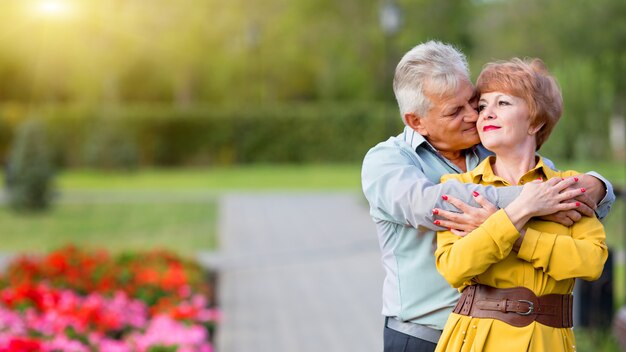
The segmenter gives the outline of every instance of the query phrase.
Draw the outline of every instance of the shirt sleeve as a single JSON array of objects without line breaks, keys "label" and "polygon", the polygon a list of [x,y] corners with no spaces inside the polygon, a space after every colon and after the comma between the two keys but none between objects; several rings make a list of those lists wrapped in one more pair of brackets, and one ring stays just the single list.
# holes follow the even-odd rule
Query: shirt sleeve
[{"label": "shirt sleeve", "polygon": [[540,269],[556,280],[575,278],[581,278],[585,280],[594,280],[600,277],[608,255],[608,250],[605,241],[606,237],[603,225],[597,218],[585,217],[571,227],[571,236],[542,232],[531,228],[527,229],[517,257],[531,263],[536,269]]},{"label": "shirt sleeve", "polygon": [[611,208],[614,203],[616,198],[614,192],[612,184],[606,179],[599,174],[593,171],[587,173],[587,174],[595,177],[604,183],[606,190],[606,195],[598,205],[595,212],[599,220],[600,219],[604,219],[608,214]]},{"label": "shirt sleeve", "polygon": [[491,265],[500,261],[509,255],[515,242],[519,237],[519,233],[508,217],[504,210],[500,210],[493,214],[479,227],[464,237],[460,237],[449,231],[445,231],[437,233],[437,243],[438,247],[435,253],[437,271],[454,287],[458,288],[464,286],[466,282],[476,276],[485,272]]},{"label": "shirt sleeve", "polygon": [[509,198],[514,199],[515,190],[503,191],[499,188],[474,184],[467,184],[454,180],[437,184],[429,180],[423,170],[414,157],[410,155],[410,150],[406,151],[398,146],[386,141],[371,149],[364,158],[361,177],[363,192],[370,205],[370,213],[375,218],[413,227],[423,226],[432,230],[443,230],[443,228],[434,225],[432,210],[438,208],[449,210],[457,210],[450,204],[442,200],[442,195],[451,195],[467,203],[476,205],[472,195],[473,190],[478,192],[493,203],[499,205],[501,199]]}]

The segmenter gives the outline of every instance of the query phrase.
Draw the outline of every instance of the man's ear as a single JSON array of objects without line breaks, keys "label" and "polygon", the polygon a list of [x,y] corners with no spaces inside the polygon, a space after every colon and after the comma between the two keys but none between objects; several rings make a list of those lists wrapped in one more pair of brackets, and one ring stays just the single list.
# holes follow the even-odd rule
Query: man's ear
[{"label": "man's ear", "polygon": [[408,126],[419,133],[424,136],[428,136],[428,132],[425,127],[421,118],[414,113],[406,113],[404,116],[405,121],[407,125]]}]

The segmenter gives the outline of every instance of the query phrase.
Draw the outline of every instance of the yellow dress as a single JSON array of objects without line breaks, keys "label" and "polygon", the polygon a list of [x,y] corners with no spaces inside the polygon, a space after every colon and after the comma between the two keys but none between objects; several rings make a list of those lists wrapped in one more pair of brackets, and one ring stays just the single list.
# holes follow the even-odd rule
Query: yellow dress
[{"label": "yellow dress", "polygon": [[[481,226],[463,238],[449,231],[439,232],[437,237],[438,247],[435,254],[437,269],[451,285],[461,291],[466,287],[478,283],[494,287],[505,288],[521,286],[531,289],[536,295],[567,294],[572,292],[576,278],[595,280],[600,276],[608,254],[603,226],[597,218],[585,217],[570,227],[547,221],[531,220],[526,227],[526,233],[518,254],[511,250],[519,235],[503,209],[495,213]],[[540,351],[576,351],[574,335],[571,328],[554,328],[534,322],[525,327],[515,327],[498,320],[485,318],[481,319],[451,313],[435,351],[491,351],[495,352]],[[456,179],[462,182],[499,186],[509,185],[506,181],[494,174],[491,165],[495,157],[489,157],[472,171],[458,175],[443,175],[442,180]],[[558,172],[547,167],[540,158],[536,166],[522,177],[520,184],[534,180],[540,177],[544,180],[555,177],[568,177],[578,173],[573,171]]]}]

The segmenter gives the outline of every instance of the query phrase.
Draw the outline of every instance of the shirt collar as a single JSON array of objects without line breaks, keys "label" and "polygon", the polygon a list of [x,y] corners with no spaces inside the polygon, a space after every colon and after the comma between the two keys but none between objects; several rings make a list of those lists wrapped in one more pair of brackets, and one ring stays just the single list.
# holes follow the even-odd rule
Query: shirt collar
[{"label": "shirt collar", "polygon": [[427,145],[434,150],[434,149],[423,136],[408,126],[405,126],[404,130],[402,134],[402,137],[405,142],[410,145],[412,150],[416,150],[419,146],[425,143]]},{"label": "shirt collar", "polygon": [[[488,183],[497,183],[508,184],[508,182],[494,173],[492,167],[492,162],[495,161],[495,156],[489,156],[474,169],[469,171],[474,183],[479,183],[481,180]],[[538,160],[534,168],[530,170],[522,176],[520,184],[522,184],[539,178],[546,180],[558,176],[558,173],[545,164],[543,159],[540,155],[535,155]]]},{"label": "shirt collar", "polygon": [[[423,136],[408,126],[405,126],[403,133],[400,137],[408,144],[410,145],[412,150],[416,152],[419,147],[424,148],[439,156],[443,160],[458,173],[462,173],[462,171],[455,165],[440,154],[437,149],[432,146]],[[475,146],[466,151],[466,164],[469,169],[473,169],[485,155],[482,155],[480,150]]]}]

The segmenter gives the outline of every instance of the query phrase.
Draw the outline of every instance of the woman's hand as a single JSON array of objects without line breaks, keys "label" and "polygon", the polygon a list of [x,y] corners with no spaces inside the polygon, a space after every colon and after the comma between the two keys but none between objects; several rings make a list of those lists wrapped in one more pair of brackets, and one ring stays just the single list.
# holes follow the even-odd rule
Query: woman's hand
[{"label": "woman's hand", "polygon": [[582,188],[567,189],[578,182],[577,178],[571,177],[566,179],[553,178],[545,182],[538,180],[527,183],[523,188],[521,193],[510,205],[505,208],[505,211],[517,229],[521,231],[528,220],[535,216],[542,216],[558,212],[571,210],[580,207],[581,203],[576,201],[572,202],[569,201],[585,192]]},{"label": "woman's hand", "polygon": [[444,210],[437,208],[433,209],[433,214],[440,216],[445,219],[435,220],[435,224],[444,227],[448,228],[456,235],[463,237],[478,227],[491,215],[497,211],[497,208],[484,197],[477,192],[473,192],[474,199],[480,207],[471,206],[460,200],[454,197],[446,195],[444,199],[462,212],[458,213]]}]

